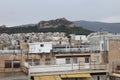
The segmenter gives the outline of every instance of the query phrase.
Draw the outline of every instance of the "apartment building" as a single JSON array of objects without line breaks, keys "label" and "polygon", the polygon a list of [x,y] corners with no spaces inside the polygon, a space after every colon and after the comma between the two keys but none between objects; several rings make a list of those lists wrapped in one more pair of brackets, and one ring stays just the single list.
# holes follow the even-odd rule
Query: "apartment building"
[{"label": "apartment building", "polygon": [[[119,74],[118,74],[120,69],[119,66],[119,39],[119,35],[110,37],[108,38],[107,39],[105,35],[100,37],[101,36],[96,37],[95,35],[94,39],[91,36],[91,40],[89,45],[88,43],[86,44],[68,44],[68,40],[66,37],[65,40],[67,41],[65,46],[64,44],[54,45],[53,42],[40,42],[26,43],[20,44],[21,50],[0,50],[0,72],[15,72],[22,71],[26,73],[27,75],[31,76],[31,79],[36,80],[49,80],[47,79],[56,80],[69,80],[67,79],[74,80],[109,80],[109,76],[110,78],[110,80],[119,80]],[[95,42],[96,45],[94,45],[94,42]],[[94,41],[92,41],[92,40],[96,40]]]},{"label": "apartment building", "polygon": [[[69,79],[74,80],[80,80],[78,79],[85,80],[106,80],[108,78],[107,75],[108,74],[107,65],[104,61],[104,53],[100,51],[96,52],[97,51],[90,51],[92,50],[88,47],[90,46],[82,45],[76,45],[72,46],[71,45],[67,46],[55,46],[52,51],[53,52],[47,53],[32,53],[34,54],[29,53],[29,55],[37,55],[36,58],[38,61],[36,59],[36,62],[33,58],[29,58],[29,60],[25,62],[24,63],[24,71],[29,75],[35,80],[40,80],[40,78],[46,80],[50,78],[53,79],[65,80]],[[42,56],[41,58],[38,56]]]}]

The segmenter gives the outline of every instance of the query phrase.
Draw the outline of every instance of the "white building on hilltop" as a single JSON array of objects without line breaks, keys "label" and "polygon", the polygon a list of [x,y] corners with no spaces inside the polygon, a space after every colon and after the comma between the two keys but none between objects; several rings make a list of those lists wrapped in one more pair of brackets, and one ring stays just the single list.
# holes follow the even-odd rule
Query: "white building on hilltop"
[{"label": "white building on hilltop", "polygon": [[80,35],[70,34],[71,40],[80,41],[82,43],[88,43],[88,40],[86,35]]}]

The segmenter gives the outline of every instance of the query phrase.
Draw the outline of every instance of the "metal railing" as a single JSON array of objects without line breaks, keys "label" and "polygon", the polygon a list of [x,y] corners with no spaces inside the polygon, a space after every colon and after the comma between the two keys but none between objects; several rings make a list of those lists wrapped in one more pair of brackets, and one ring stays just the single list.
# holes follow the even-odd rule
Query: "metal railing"
[{"label": "metal railing", "polygon": [[13,53],[17,54],[21,53],[21,50],[0,50],[0,54],[4,54]]},{"label": "metal railing", "polygon": [[89,71],[87,70],[92,71],[96,71],[97,70],[102,71],[100,70],[104,71],[107,70],[107,64],[98,64],[94,62],[88,63],[82,63],[80,62],[76,64],[63,64],[49,65],[30,65],[27,63],[25,63],[25,65],[28,69],[29,74],[34,73],[47,73],[51,72],[49,73],[54,72],[59,72],[74,71]]},{"label": "metal railing", "polygon": [[52,51],[54,52],[89,52],[91,50],[88,48],[57,48]]}]

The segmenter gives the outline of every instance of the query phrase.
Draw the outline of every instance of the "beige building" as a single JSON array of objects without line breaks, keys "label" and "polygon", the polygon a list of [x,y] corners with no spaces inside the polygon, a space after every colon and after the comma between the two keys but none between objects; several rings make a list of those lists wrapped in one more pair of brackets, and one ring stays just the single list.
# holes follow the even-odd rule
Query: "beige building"
[{"label": "beige building", "polygon": [[109,46],[108,59],[109,68],[110,76],[110,80],[120,80],[120,40],[118,39],[111,39],[109,42]]}]

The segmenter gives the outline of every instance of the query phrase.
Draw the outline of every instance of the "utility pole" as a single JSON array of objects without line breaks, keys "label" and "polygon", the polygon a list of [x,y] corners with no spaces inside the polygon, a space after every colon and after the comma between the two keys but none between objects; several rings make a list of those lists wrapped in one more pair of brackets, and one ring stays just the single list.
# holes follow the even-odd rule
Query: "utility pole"
[{"label": "utility pole", "polygon": [[100,41],[101,39],[102,28],[100,28]]},{"label": "utility pole", "polygon": [[71,40],[71,36],[68,36],[69,40],[69,44],[70,52],[72,55],[71,59],[72,57],[71,63],[72,61],[71,65],[73,71],[73,54],[71,49],[72,49],[71,45],[72,47],[71,43],[72,45]]}]

